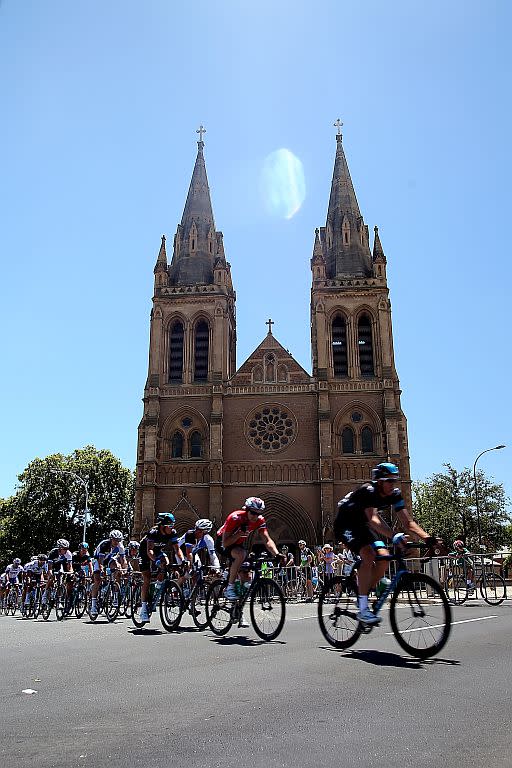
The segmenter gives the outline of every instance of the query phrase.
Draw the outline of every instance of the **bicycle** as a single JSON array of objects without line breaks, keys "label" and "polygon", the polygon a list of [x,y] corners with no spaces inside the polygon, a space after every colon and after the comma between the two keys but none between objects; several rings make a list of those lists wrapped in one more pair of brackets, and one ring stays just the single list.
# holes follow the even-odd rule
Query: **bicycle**
[{"label": "bicycle", "polygon": [[208,625],[215,634],[221,636],[226,634],[234,622],[241,622],[243,607],[249,602],[251,622],[256,634],[264,640],[269,641],[278,637],[284,627],[286,610],[284,595],[279,585],[274,579],[263,577],[261,573],[261,564],[268,561],[266,557],[256,559],[254,566],[254,574],[253,578],[244,594],[240,594],[236,601],[231,601],[224,597],[224,590],[228,583],[226,579],[217,579],[212,582],[206,594],[206,613]]},{"label": "bicycle", "polygon": [[[175,566],[168,566],[163,581],[151,581],[148,605],[148,612],[150,616],[159,608],[160,619],[163,627],[169,632],[175,630],[179,625],[183,611],[183,600],[181,590],[178,582],[169,576],[169,568],[175,569]],[[142,628],[148,622],[140,620],[140,612],[142,605],[142,584],[138,583],[132,588],[131,603],[131,619],[136,628]]]},{"label": "bicycle", "polygon": [[[397,548],[395,554],[379,558],[397,561],[397,570],[391,582],[373,605],[374,614],[378,616],[386,600],[390,597],[390,622],[393,633],[401,648],[416,658],[425,659],[436,654],[446,645],[451,629],[451,608],[443,588],[435,579],[425,574],[410,571],[404,560],[402,552]],[[368,634],[375,625],[366,625],[357,619],[357,599],[358,595],[357,572],[360,563],[356,563],[347,577],[335,576],[328,589],[321,593],[318,608],[319,626],[324,637],[334,648],[345,649],[355,644],[361,634]],[[422,548],[416,543],[409,544],[408,548]]]},{"label": "bicycle", "polygon": [[472,584],[468,584],[468,564],[471,569],[477,568],[472,562],[467,562],[465,557],[462,566],[455,564],[449,572],[444,587],[450,602],[456,605],[461,605],[468,599],[476,596],[478,591],[485,602],[492,606],[500,605],[506,598],[506,583],[502,576],[489,569],[485,570],[483,563],[481,572]]},{"label": "bicycle", "polygon": [[91,621],[94,622],[103,611],[109,623],[113,623],[118,618],[120,603],[120,591],[119,586],[109,568],[107,566],[106,573],[102,574],[102,579],[96,600],[97,613],[92,613],[92,591],[87,601],[87,612]]}]

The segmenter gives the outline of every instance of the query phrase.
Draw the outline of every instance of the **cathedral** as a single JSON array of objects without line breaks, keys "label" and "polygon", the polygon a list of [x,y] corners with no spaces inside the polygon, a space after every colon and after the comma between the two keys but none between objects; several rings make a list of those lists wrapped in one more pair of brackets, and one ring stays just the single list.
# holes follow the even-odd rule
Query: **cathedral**
[{"label": "cathedral", "polygon": [[302,538],[310,545],[331,540],[337,501],[361,483],[370,479],[372,467],[382,461],[392,461],[400,467],[402,492],[410,509],[410,476],[406,420],[400,404],[400,387],[394,361],[391,309],[386,274],[386,259],[376,226],[371,250],[369,232],[360,211],[344,151],[341,129],[338,120],[333,174],[325,226],[316,229],[311,260],[311,373],[303,368],[272,333],[272,322],[250,356],[238,368],[236,360],[236,296],[220,230],[216,231],[204,156],[203,127],[199,131],[198,151],[182,216],[174,237],[170,262],[164,235],[154,269],[154,291],[150,322],[149,368],[143,396],[144,410],[138,433],[134,535],[139,536],[152,525],[158,512],[173,511],[180,533],[190,527],[198,517],[209,517],[217,526],[251,494],[265,500],[269,532],[278,544],[294,544]]}]

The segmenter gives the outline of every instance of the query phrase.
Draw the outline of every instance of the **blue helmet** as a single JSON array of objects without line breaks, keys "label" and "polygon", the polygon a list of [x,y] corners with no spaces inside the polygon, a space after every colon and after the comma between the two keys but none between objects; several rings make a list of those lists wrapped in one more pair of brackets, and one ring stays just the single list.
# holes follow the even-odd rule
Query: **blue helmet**
[{"label": "blue helmet", "polygon": [[157,516],[157,525],[167,525],[172,526],[175,522],[175,516],[169,512],[164,513],[159,513]]},{"label": "blue helmet", "polygon": [[383,479],[396,480],[400,479],[399,475],[399,471],[397,466],[391,463],[381,463],[372,470],[372,480],[375,481]]}]

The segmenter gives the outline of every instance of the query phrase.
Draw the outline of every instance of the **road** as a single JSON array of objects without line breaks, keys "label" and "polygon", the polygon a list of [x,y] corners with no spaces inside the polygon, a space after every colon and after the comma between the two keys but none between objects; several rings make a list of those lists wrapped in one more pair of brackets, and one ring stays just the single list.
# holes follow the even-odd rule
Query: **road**
[{"label": "road", "polygon": [[[0,764],[4,766],[54,768],[102,764],[112,768],[124,765],[158,768],[181,763],[193,768],[321,766],[330,763],[350,768],[425,768],[429,766],[511,768],[512,738],[510,727],[512,679],[511,648],[512,604],[491,608],[482,602],[474,601],[455,609],[452,635],[440,658],[422,662],[406,657],[391,634],[386,614],[382,626],[362,637],[351,651],[338,652],[327,645],[320,634],[313,605],[288,605],[287,622],[280,638],[269,644],[260,641],[252,630],[232,629],[224,639],[189,627],[169,636],[154,617],[152,629],[136,631],[125,618],[112,625],[73,619],[62,622],[24,621],[16,617],[0,616]],[[38,691],[31,695],[21,693],[26,688]]]}]

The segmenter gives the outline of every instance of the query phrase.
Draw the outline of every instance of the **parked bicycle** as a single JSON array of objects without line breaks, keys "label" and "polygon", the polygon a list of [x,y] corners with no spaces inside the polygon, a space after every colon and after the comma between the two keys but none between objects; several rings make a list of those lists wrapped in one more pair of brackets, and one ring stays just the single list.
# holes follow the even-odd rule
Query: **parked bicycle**
[{"label": "parked bicycle", "polygon": [[468,577],[468,566],[465,558],[462,565],[453,565],[449,571],[444,584],[445,590],[451,603],[458,605],[463,604],[467,599],[476,598],[479,594],[486,603],[492,606],[500,605],[507,598],[506,583],[502,576],[491,569],[472,560],[469,566],[473,575],[473,582]]},{"label": "parked bicycle", "polygon": [[257,559],[254,564],[254,574],[247,590],[240,594],[236,601],[230,601],[223,595],[228,583],[226,579],[217,579],[212,582],[206,594],[206,614],[209,627],[217,635],[225,635],[234,623],[241,621],[244,606],[248,603],[252,626],[258,636],[267,641],[277,638],[284,626],[286,609],[284,596],[280,586],[274,579],[265,577],[261,575],[262,564],[267,562],[268,558],[263,557]]},{"label": "parked bicycle", "polygon": [[[373,606],[374,613],[378,616],[386,600],[390,597],[390,621],[393,634],[403,650],[415,657],[425,659],[438,653],[447,642],[451,628],[451,608],[443,588],[435,579],[425,574],[410,571],[405,562],[402,552],[397,548],[395,554],[382,558],[396,561],[397,567],[394,577]],[[321,593],[318,608],[318,616],[320,628],[325,639],[335,648],[346,649],[355,644],[362,633],[367,634],[374,628],[357,620],[358,606],[357,562],[348,577],[335,576],[328,588]],[[407,545],[411,548],[422,548],[416,543]]]}]

